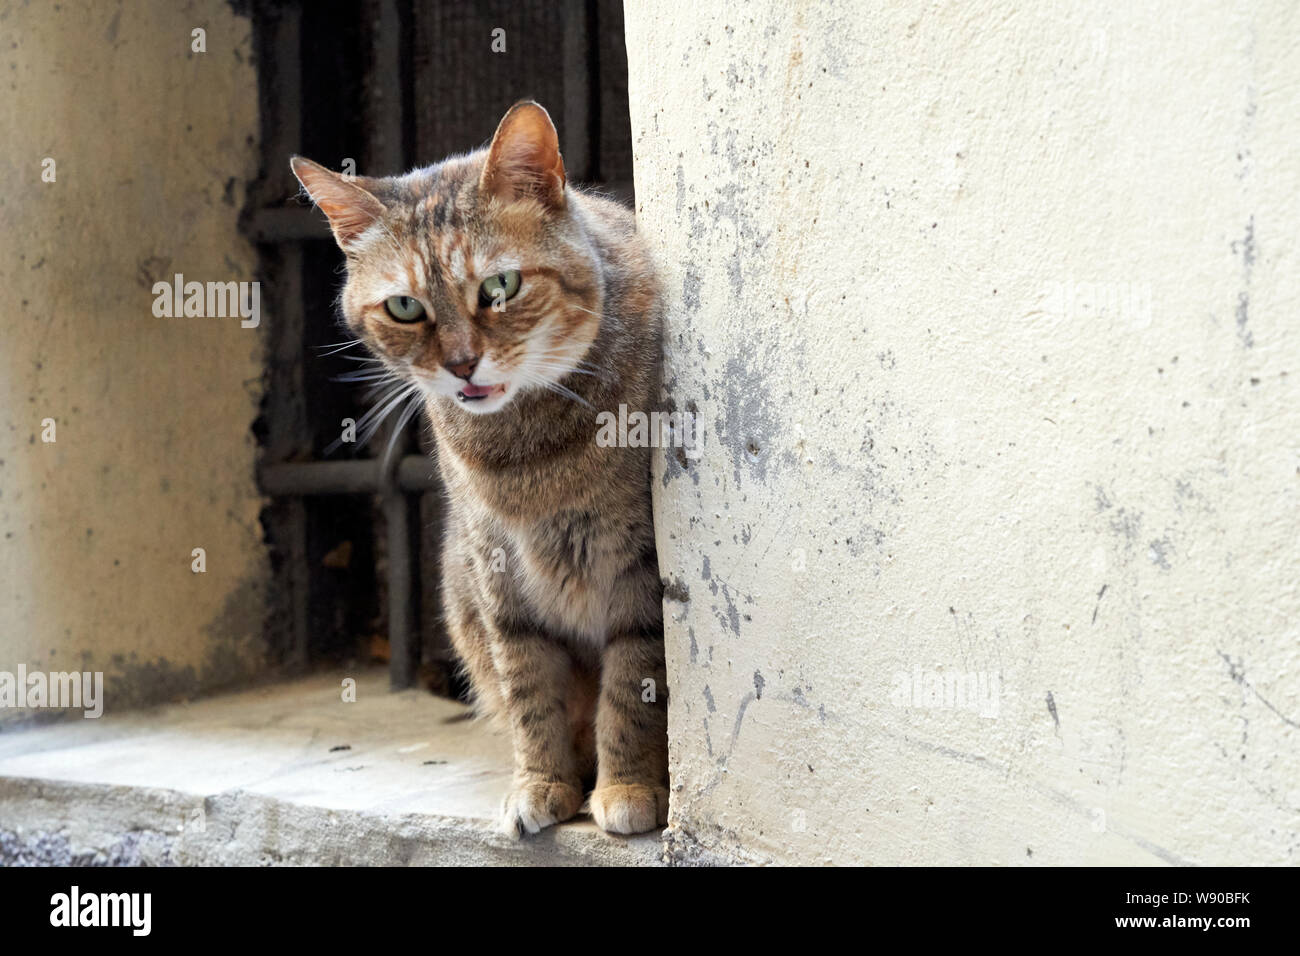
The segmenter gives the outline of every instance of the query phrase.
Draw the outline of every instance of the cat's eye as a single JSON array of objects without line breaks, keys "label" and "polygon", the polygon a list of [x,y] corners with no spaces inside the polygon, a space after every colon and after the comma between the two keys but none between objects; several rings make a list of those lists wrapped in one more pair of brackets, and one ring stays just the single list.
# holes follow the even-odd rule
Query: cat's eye
[{"label": "cat's eye", "polygon": [[408,296],[392,296],[386,300],[385,307],[392,318],[400,322],[418,322],[424,317],[425,311],[423,305],[415,298]]},{"label": "cat's eye", "polygon": [[509,300],[518,292],[521,280],[520,273],[516,270],[508,270],[489,277],[482,282],[479,289],[479,301],[481,306],[486,307]]}]

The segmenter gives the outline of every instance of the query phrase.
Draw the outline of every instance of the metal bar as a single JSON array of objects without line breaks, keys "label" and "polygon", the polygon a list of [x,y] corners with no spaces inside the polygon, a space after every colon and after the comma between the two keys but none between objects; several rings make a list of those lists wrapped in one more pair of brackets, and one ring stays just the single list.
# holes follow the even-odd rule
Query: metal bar
[{"label": "metal bar", "polygon": [[[272,497],[315,496],[339,494],[379,494],[383,488],[379,461],[374,459],[357,460],[330,462],[290,462],[265,465],[259,470],[258,479],[262,493]],[[440,486],[432,460],[422,455],[407,455],[400,458],[396,470],[396,486],[401,492],[418,493],[435,490]]]},{"label": "metal bar", "polygon": [[395,485],[387,489],[382,498],[387,534],[388,600],[390,659],[390,688],[398,690],[414,686],[419,665],[414,581],[417,563],[411,539],[411,498],[395,489]]},{"label": "metal bar", "polygon": [[[414,686],[420,651],[416,628],[416,590],[413,583],[418,570],[418,555],[412,545],[412,503],[401,488],[398,472],[404,437],[394,434],[388,423],[379,432],[378,448],[389,448],[394,454],[384,456],[377,473],[386,529],[390,686],[395,690]],[[398,174],[405,165],[403,151],[402,19],[397,0],[367,0],[362,9],[371,49],[365,88],[367,127],[366,161],[368,172]]]},{"label": "metal bar", "polygon": [[[285,460],[300,454],[309,443],[301,361],[303,327],[302,248],[289,244],[262,259],[268,266],[275,320],[268,331],[269,386],[263,409],[268,429],[263,453],[271,460]],[[301,11],[295,4],[262,13],[267,30],[264,54],[258,59],[262,68],[274,71],[274,76],[264,79],[262,147],[267,176],[257,189],[256,205],[263,205],[287,194],[292,177],[283,158],[299,149],[302,104]],[[309,660],[310,571],[307,550],[307,517],[302,499],[281,502],[271,513],[271,536],[285,557],[280,582],[285,592],[283,611],[287,619],[286,661],[293,667],[305,668]]]}]

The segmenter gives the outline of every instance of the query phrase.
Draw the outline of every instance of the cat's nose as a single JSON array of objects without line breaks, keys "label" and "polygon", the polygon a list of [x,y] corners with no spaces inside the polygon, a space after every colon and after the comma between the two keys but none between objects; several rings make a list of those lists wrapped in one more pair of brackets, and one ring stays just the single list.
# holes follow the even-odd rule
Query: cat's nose
[{"label": "cat's nose", "polygon": [[454,375],[467,381],[471,378],[479,360],[479,356],[463,357],[444,363],[444,367]]}]

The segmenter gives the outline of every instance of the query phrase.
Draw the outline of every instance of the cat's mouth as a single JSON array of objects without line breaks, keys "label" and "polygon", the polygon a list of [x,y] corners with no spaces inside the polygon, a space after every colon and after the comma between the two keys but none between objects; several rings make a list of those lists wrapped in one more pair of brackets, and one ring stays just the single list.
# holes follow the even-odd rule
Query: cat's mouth
[{"label": "cat's mouth", "polygon": [[504,395],[507,386],[503,383],[494,385],[475,385],[467,382],[457,393],[457,400],[463,403],[468,402],[479,401],[493,396]]}]

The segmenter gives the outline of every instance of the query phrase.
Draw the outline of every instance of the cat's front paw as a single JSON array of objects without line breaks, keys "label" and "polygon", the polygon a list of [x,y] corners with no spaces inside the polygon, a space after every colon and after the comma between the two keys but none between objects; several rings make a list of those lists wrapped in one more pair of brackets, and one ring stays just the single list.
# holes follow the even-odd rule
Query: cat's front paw
[{"label": "cat's front paw", "polygon": [[597,824],[607,832],[622,834],[633,834],[645,832],[666,824],[668,811],[668,793],[667,788],[640,784],[616,784],[598,788],[592,792],[590,802],[591,812]]},{"label": "cat's front paw", "polygon": [[535,834],[544,828],[568,819],[576,814],[583,801],[582,791],[564,782],[527,780],[515,783],[504,804],[500,827],[508,835],[516,839],[521,838],[525,834]]}]

